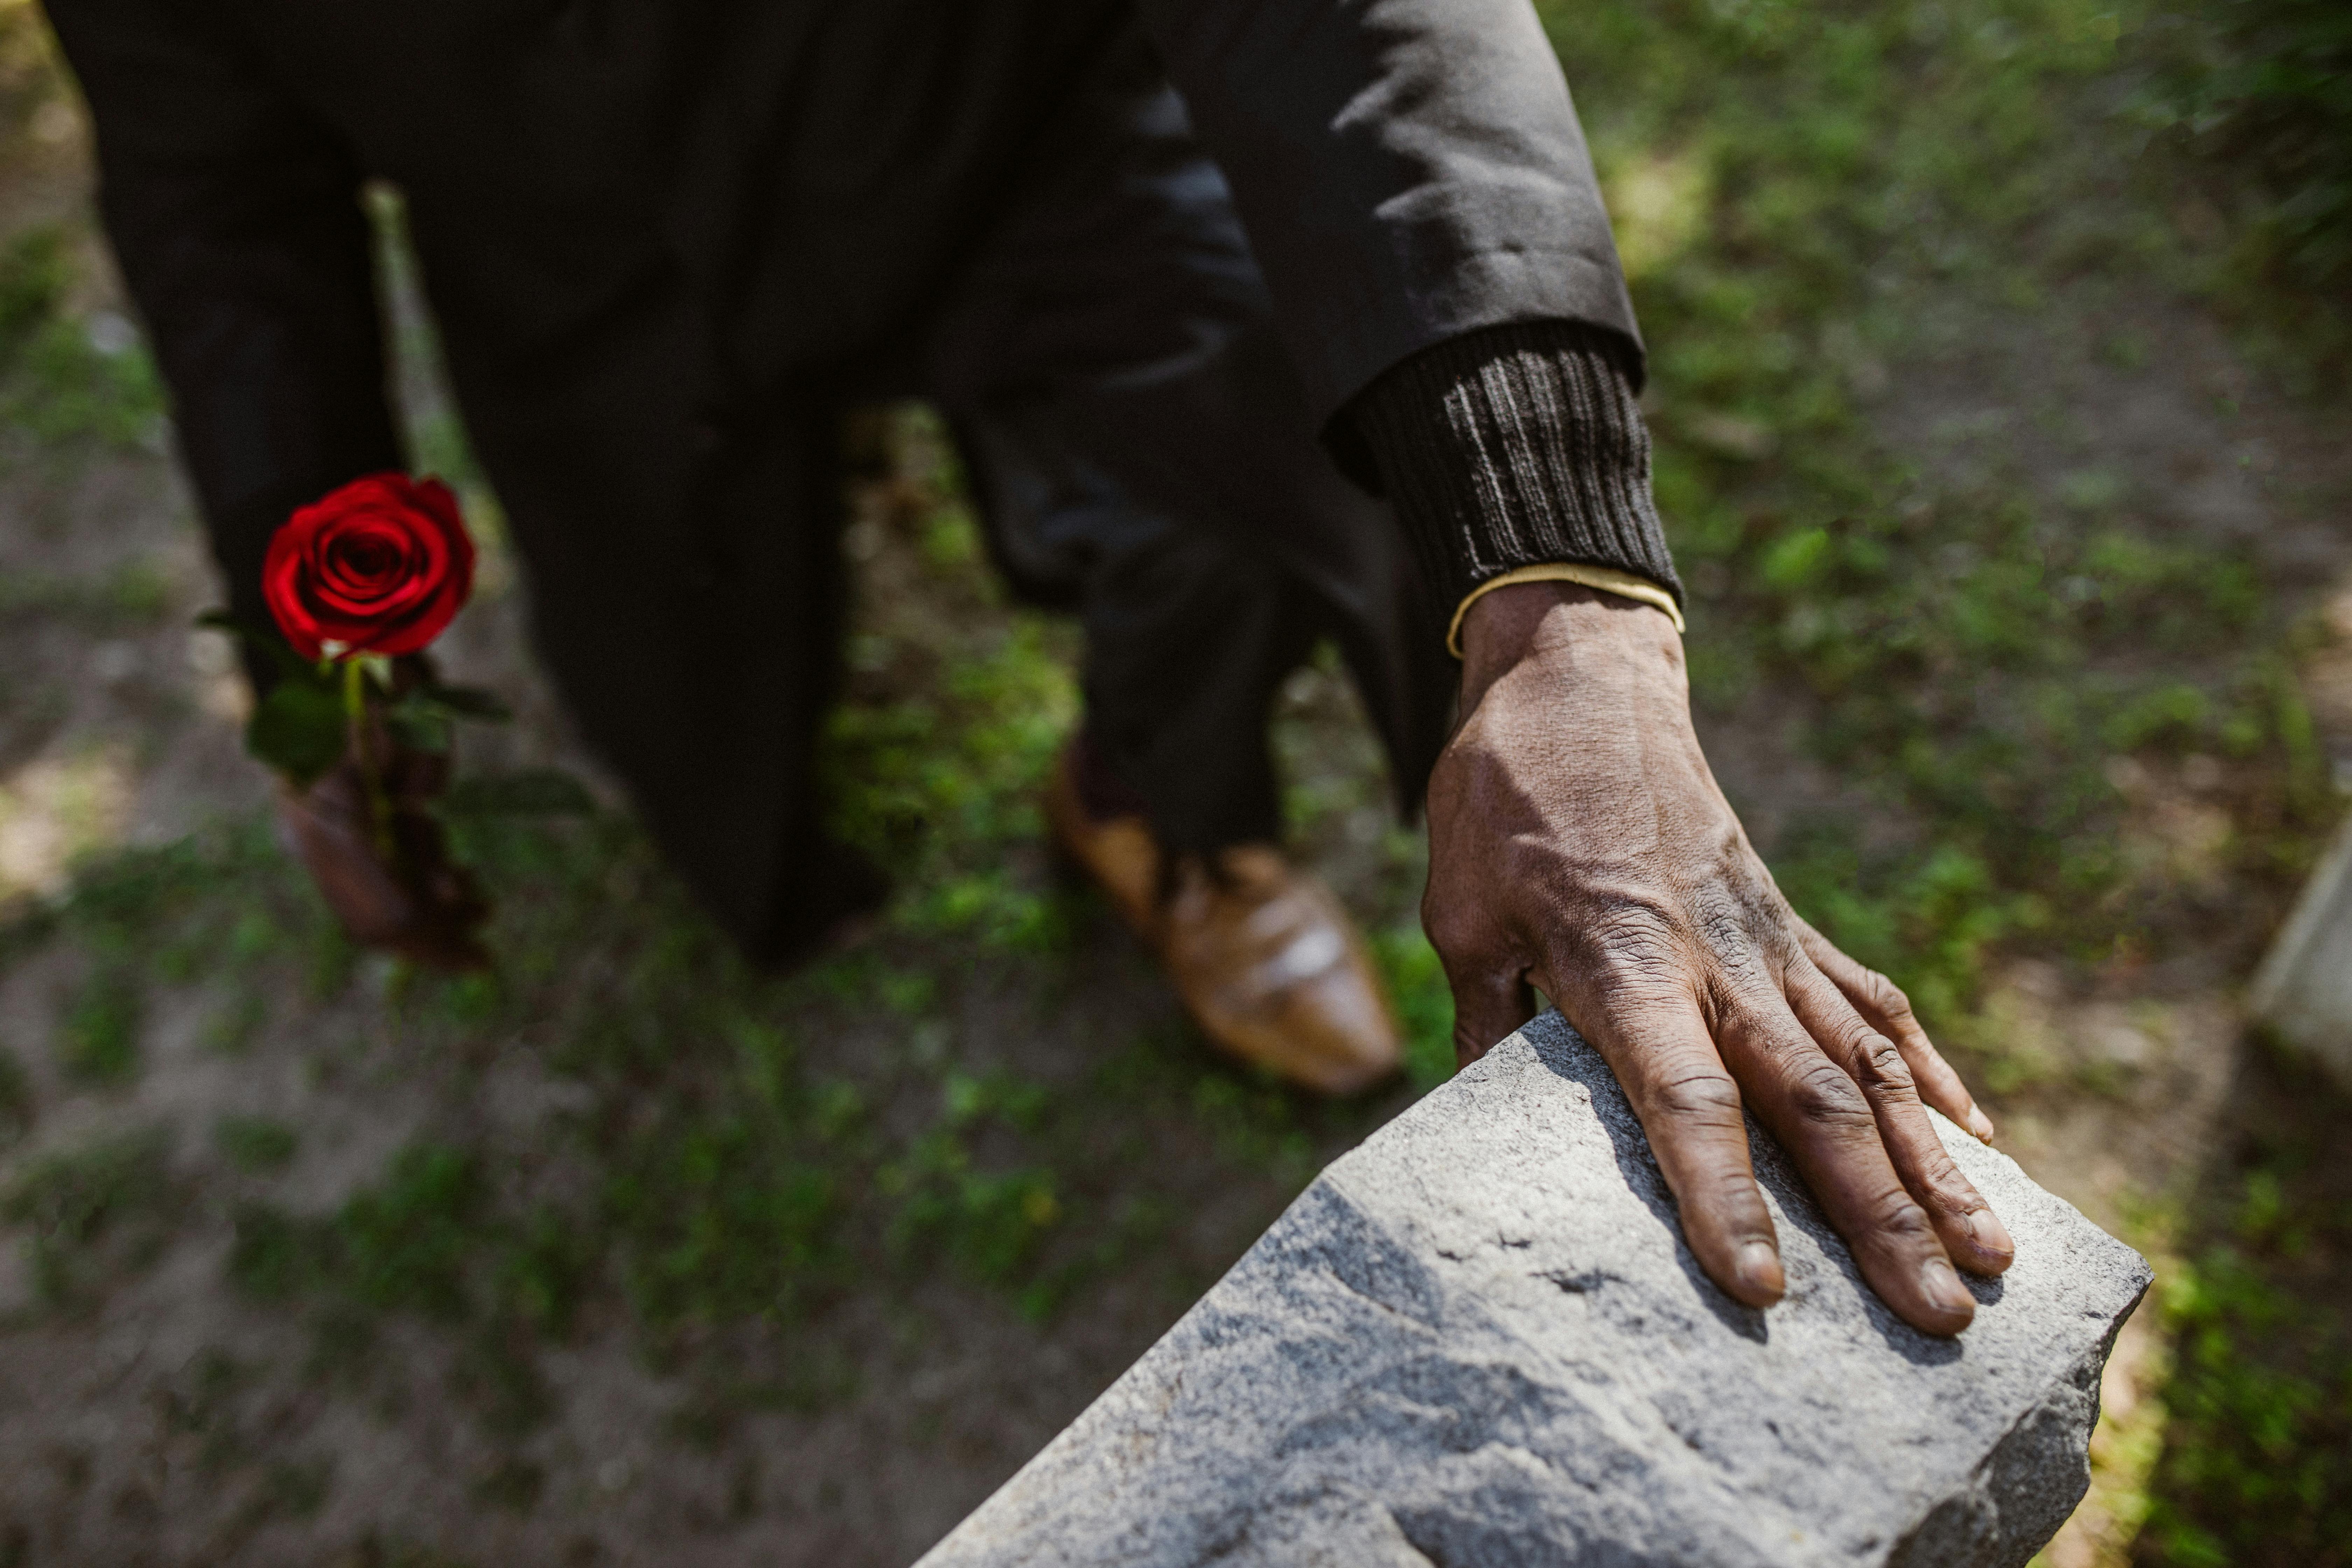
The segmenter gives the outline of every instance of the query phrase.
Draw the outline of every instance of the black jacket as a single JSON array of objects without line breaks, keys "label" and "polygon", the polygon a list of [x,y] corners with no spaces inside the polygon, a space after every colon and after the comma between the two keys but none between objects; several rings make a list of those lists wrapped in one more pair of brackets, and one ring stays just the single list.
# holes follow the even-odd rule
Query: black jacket
[{"label": "black jacket", "polygon": [[1555,56],[1526,0],[47,0],[51,18],[94,110],[105,223],[173,394],[179,437],[239,608],[253,614],[261,546],[290,510],[364,470],[401,465],[388,409],[369,237],[355,192],[370,177],[399,184],[467,426],[530,563],[539,638],[585,730],[637,783],[666,769],[693,781],[656,829],[740,932],[787,872],[818,909],[828,859],[803,799],[807,742],[829,692],[839,604],[832,534],[774,517],[826,515],[836,488],[824,418],[874,364],[907,360],[1040,168],[1067,160],[1071,104],[1146,40],[1229,183],[1311,423],[1319,427],[1385,368],[1473,328],[1540,319],[1586,322],[1635,342],[1633,321],[1585,148]]}]

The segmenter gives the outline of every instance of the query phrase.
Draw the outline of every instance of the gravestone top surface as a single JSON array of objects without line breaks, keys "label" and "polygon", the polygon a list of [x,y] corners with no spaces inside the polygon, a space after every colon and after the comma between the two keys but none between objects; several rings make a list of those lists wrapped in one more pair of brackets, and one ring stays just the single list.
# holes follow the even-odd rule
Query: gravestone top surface
[{"label": "gravestone top surface", "polygon": [[1756,1165],[1781,1240],[1789,1294],[1769,1313],[1740,1307],[1706,1280],[1679,1236],[1674,1206],[1633,1112],[1597,1052],[1549,1013],[1332,1164],[1201,1301],[1066,1430],[922,1560],[922,1568],[1063,1564],[1497,1568],[1539,1565],[2023,1564],[2067,1517],[2087,1486],[2086,1449],[2105,1352],[2151,1277],[2139,1256],[1938,1116],[1938,1133],[2017,1240],[2016,1263],[1999,1281],[1969,1280],[1980,1310],[1958,1340],[1929,1338],[1901,1323],[1871,1292],[1779,1150],[1750,1122]]}]

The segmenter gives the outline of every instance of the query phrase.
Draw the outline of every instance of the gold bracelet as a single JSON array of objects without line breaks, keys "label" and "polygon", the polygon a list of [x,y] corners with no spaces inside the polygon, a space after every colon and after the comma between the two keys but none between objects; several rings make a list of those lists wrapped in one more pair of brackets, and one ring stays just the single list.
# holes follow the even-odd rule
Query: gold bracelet
[{"label": "gold bracelet", "polygon": [[1679,635],[1685,630],[1685,617],[1673,595],[1655,583],[1618,569],[1579,563],[1545,563],[1518,568],[1479,584],[1460,602],[1449,626],[1446,641],[1448,652],[1458,660],[1464,656],[1460,643],[1460,630],[1469,608],[1486,594],[1508,584],[1547,581],[1571,583],[1634,600],[1659,608],[1669,617]]}]

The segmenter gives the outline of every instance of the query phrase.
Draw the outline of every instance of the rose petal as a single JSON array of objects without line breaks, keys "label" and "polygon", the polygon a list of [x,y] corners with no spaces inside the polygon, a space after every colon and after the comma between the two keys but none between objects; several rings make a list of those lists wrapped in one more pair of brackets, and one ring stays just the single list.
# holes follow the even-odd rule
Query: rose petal
[{"label": "rose petal", "polygon": [[318,658],[325,643],[338,644],[337,656],[362,652],[394,655],[421,649],[443,630],[469,595],[476,557],[453,492],[437,480],[415,481],[397,473],[364,476],[294,513],[272,539],[262,573],[265,599],[289,640],[304,658]]}]

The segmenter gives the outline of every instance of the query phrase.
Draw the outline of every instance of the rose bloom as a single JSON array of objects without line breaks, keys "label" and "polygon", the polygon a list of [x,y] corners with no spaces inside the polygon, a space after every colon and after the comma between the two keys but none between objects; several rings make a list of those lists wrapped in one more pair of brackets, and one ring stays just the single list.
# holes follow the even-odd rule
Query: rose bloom
[{"label": "rose bloom", "polygon": [[398,656],[421,650],[446,627],[470,593],[475,557],[454,493],[437,479],[418,480],[390,471],[364,476],[296,510],[270,540],[261,576],[265,600],[290,645],[305,659],[341,658],[358,654]]}]

